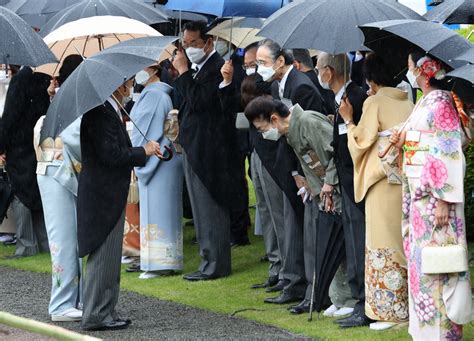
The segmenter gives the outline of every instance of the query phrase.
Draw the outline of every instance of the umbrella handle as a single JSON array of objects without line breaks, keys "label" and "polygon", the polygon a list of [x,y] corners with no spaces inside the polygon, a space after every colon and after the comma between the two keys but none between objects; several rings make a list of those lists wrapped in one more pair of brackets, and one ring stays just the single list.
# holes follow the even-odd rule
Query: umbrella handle
[{"label": "umbrella handle", "polygon": [[171,148],[167,146],[164,146],[164,147],[168,152],[168,156],[159,157],[159,159],[162,159],[160,160],[167,162],[165,161],[170,161],[173,157],[174,154]]},{"label": "umbrella handle", "polygon": [[316,283],[316,268],[315,271],[313,273],[312,289],[311,296],[311,300],[309,313],[308,322],[311,322],[312,320],[313,311],[314,301],[315,281]]},{"label": "umbrella handle", "polygon": [[395,145],[391,144],[389,145],[383,150],[378,153],[378,157],[381,158],[385,157],[387,154],[394,146]]}]

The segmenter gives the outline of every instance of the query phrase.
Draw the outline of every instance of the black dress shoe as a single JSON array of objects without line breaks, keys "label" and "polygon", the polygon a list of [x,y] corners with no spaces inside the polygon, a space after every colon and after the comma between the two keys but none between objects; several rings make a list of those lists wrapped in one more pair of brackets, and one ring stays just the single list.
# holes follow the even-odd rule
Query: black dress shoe
[{"label": "black dress shoe", "polygon": [[275,292],[282,291],[289,283],[289,281],[285,280],[279,280],[276,285],[273,286],[266,289],[266,292]]},{"label": "black dress shoe", "polygon": [[362,312],[358,312],[353,314],[348,318],[346,320],[339,323],[340,328],[350,328],[368,326],[374,321],[370,319]]},{"label": "black dress shoe", "polygon": [[[289,310],[291,314],[297,314],[297,315],[309,312],[311,307],[311,300],[305,299],[297,305],[290,308],[290,310]],[[314,306],[313,309],[314,311]]]},{"label": "black dress shoe", "polygon": [[247,239],[235,241],[232,241],[230,245],[232,246],[230,247],[233,247],[246,246],[251,244],[249,239],[247,237]]},{"label": "black dress shoe", "polygon": [[283,290],[280,294],[279,296],[272,298],[267,298],[263,301],[266,303],[279,304],[284,304],[301,301],[300,300],[304,297],[297,295],[292,294],[285,290]]},{"label": "black dress shoe", "polygon": [[85,329],[83,330],[94,331],[100,331],[115,330],[119,330],[126,329],[131,324],[131,320],[129,319],[124,320],[120,319],[119,319],[94,327],[83,328]]},{"label": "black dress shoe", "polygon": [[260,258],[260,262],[269,262],[269,260],[268,255],[265,255]]},{"label": "black dress shoe", "polygon": [[278,278],[276,277],[270,277],[272,278],[268,278],[264,283],[256,284],[252,285],[251,288],[254,289],[267,288],[276,285],[278,282]]},{"label": "black dress shoe", "polygon": [[6,246],[12,245],[16,245],[17,241],[17,239],[15,236],[13,239],[9,241],[5,241],[3,244]]},{"label": "black dress shoe", "polygon": [[198,281],[211,280],[217,278],[215,277],[204,274],[199,271],[196,271],[196,272],[184,275],[183,277],[185,280],[192,281]]}]

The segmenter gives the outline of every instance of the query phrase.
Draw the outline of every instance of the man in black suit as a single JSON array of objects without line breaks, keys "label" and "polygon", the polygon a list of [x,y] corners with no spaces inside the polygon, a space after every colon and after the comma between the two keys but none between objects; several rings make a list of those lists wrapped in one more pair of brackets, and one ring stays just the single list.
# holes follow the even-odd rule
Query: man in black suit
[{"label": "man in black suit", "polygon": [[87,112],[82,118],[80,135],[82,160],[82,168],[79,180],[77,211],[79,257],[88,255],[83,296],[83,306],[82,328],[88,330],[113,330],[127,328],[131,321],[127,319],[120,319],[115,310],[119,294],[121,261],[125,214],[125,209],[130,183],[130,174],[133,168],[144,166],[148,156],[162,157],[158,143],[151,141],[143,147],[133,147],[123,122],[117,101],[124,103],[123,99],[130,95],[131,81],[127,81],[114,92],[115,99],[111,97],[103,104]]},{"label": "man in black suit", "polygon": [[306,49],[293,49],[294,62],[293,64],[296,69],[306,75],[316,87],[320,93],[324,100],[323,106],[325,111],[326,111],[326,115],[335,115],[334,94],[331,90],[324,89],[321,85],[318,79],[318,76],[314,68],[312,60],[309,51]]},{"label": "man in black suit", "polygon": [[[277,153],[274,168],[280,169],[281,177],[279,184],[286,195],[284,208],[285,224],[285,235],[283,275],[284,279],[276,285],[275,289],[283,289],[278,297],[268,298],[264,302],[271,303],[286,303],[300,301],[302,305],[308,306],[308,300],[304,300],[305,296],[310,296],[310,292],[307,292],[308,281],[305,275],[305,267],[312,266],[305,264],[304,249],[304,238],[313,238],[304,234],[304,205],[300,197],[296,195],[297,191],[306,186],[306,180],[293,149],[287,144],[286,138],[282,137],[278,140],[280,145]],[[325,113],[323,106],[323,99],[318,90],[308,77],[293,67],[293,56],[290,51],[284,50],[275,42],[269,39],[265,39],[259,43],[259,47],[257,51],[257,71],[265,82],[272,82],[272,95],[274,99],[280,99],[289,106],[298,104],[305,110],[312,110]]]},{"label": "man in black suit", "polygon": [[[238,195],[237,187],[240,183],[232,179],[239,179],[239,156],[235,146],[235,130],[232,117],[224,113],[219,103],[218,91],[222,78],[220,71],[224,61],[215,50],[212,37],[207,34],[207,28],[205,22],[189,22],[184,26],[183,45],[185,51],[179,50],[174,58],[173,65],[180,75],[174,82],[174,89],[184,98],[179,111],[180,129],[179,139],[184,151],[183,166],[193,214],[202,260],[197,272],[185,275],[184,279],[192,281],[207,280],[227,276],[231,274],[230,229],[230,208],[243,203],[235,200]],[[192,64],[189,69],[187,56]]]},{"label": "man in black suit", "polygon": [[50,101],[47,91],[50,81],[50,76],[40,73],[33,72],[30,67],[23,67],[11,80],[6,98],[3,116],[0,127],[0,154],[6,154],[6,170],[8,174],[14,196],[12,207],[14,213],[17,239],[15,257],[32,256],[39,252],[47,252],[49,249],[40,194],[37,182],[36,171],[37,162],[33,144],[33,135],[34,128],[39,118],[46,114]]},{"label": "man in black suit", "polygon": [[353,167],[352,159],[348,149],[347,126],[350,122],[345,122],[337,112],[344,96],[347,98],[353,107],[354,113],[354,123],[357,124],[362,114],[362,107],[367,95],[360,87],[350,80],[350,62],[346,54],[332,55],[321,53],[318,57],[317,67],[319,74],[319,79],[323,88],[331,89],[335,95],[336,116],[334,120],[333,143],[336,166],[340,181],[343,200],[342,205],[342,216],[345,238],[348,282],[354,299],[358,301],[351,316],[345,319],[337,320],[342,328],[365,326],[372,321],[365,316],[365,286],[364,282],[365,252],[365,211],[364,202],[356,203],[354,198]]}]

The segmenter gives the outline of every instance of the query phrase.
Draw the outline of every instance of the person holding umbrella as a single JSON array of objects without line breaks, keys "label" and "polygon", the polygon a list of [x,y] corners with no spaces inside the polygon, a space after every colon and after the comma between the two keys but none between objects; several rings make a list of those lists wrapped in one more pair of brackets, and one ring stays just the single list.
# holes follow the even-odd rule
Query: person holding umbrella
[{"label": "person holding umbrella", "polygon": [[159,143],[152,141],[148,142],[142,147],[132,147],[130,140],[121,116],[120,107],[125,105],[131,94],[132,80],[130,79],[120,86],[105,103],[94,108],[83,115],[80,131],[82,166],[78,189],[77,213],[79,256],[88,256],[83,297],[83,314],[81,326],[86,330],[114,330],[127,328],[131,322],[129,319],[120,319],[115,310],[119,294],[122,245],[124,226],[125,210],[130,180],[130,173],[134,167],[144,167],[148,157],[155,155],[162,158]]},{"label": "person holding umbrella", "polygon": [[[462,340],[463,334],[462,325],[471,322],[471,308],[472,302],[470,276],[467,264],[467,252],[460,253],[456,260],[451,259],[441,271],[444,258],[440,253],[445,245],[458,245],[466,250],[466,228],[464,216],[464,178],[466,165],[462,147],[463,128],[451,94],[444,90],[447,85],[444,80],[447,65],[417,49],[409,53],[407,77],[413,87],[421,89],[423,95],[406,123],[402,132],[394,131],[389,141],[399,148],[403,148],[404,155],[403,170],[403,183],[402,230],[405,254],[407,258],[409,289],[409,332],[414,340]],[[435,264],[435,269],[429,267],[430,259],[426,251],[430,246]],[[457,267],[462,264],[466,265],[462,269]]]},{"label": "person holding umbrella", "polygon": [[359,121],[362,113],[362,106],[367,96],[362,89],[350,80],[350,62],[346,54],[331,55],[327,53],[322,53],[318,56],[317,67],[319,80],[323,88],[330,89],[334,92],[335,96],[336,115],[334,120],[333,137],[333,143],[335,158],[335,162],[339,177],[342,196],[342,217],[346,247],[347,268],[348,282],[354,299],[358,300],[351,315],[347,318],[338,320],[341,327],[345,328],[370,325],[371,321],[365,314],[365,279],[364,275],[365,261],[365,213],[364,202],[355,203],[354,194],[354,173],[352,159],[348,148],[347,125],[352,122],[345,122],[339,113],[339,108],[345,96],[351,104],[354,112],[353,119],[356,125]]}]

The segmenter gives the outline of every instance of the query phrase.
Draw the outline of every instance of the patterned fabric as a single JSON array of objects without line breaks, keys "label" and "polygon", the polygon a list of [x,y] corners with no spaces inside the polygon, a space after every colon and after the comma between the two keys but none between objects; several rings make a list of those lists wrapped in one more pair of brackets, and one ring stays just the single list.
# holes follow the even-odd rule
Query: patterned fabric
[{"label": "patterned fabric", "polygon": [[[461,146],[461,128],[458,114],[455,110],[449,92],[433,91],[422,99],[415,109],[407,129],[407,140],[405,146],[403,174],[403,204],[402,231],[404,238],[404,247],[408,262],[410,320],[409,332],[415,340],[462,340],[462,326],[453,322],[452,319],[468,321],[471,307],[470,276],[468,272],[460,273],[428,275],[421,272],[421,251],[425,245],[440,245],[448,243],[458,243],[466,248],[466,236],[464,216],[464,202],[463,183],[465,167],[465,161]],[[452,229],[447,227],[439,229],[431,236],[437,203],[440,199],[450,203],[450,222],[456,228]],[[419,136],[409,141],[408,136]]]}]

